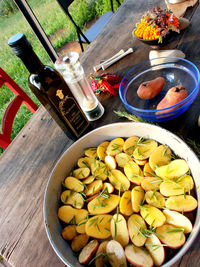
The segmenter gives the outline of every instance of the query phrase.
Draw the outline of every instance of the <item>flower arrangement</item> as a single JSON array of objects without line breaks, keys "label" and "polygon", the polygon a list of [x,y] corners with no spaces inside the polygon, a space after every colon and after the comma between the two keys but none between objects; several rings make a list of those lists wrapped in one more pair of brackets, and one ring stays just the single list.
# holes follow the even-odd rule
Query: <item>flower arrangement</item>
[{"label": "flower arrangement", "polygon": [[136,24],[136,29],[134,30],[134,34],[139,38],[145,40],[154,40],[158,39],[158,43],[162,43],[163,37],[167,35],[170,31],[174,31],[178,33],[180,32],[179,25],[180,27],[180,23],[177,17],[169,10],[163,10],[159,7],[155,7],[151,12],[147,12],[142,18],[140,22]]}]

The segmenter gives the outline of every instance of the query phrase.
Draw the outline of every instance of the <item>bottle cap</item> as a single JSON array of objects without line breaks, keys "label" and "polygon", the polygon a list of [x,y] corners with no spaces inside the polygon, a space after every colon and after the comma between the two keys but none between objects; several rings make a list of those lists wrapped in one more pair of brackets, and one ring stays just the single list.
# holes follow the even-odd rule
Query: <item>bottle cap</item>
[{"label": "bottle cap", "polygon": [[18,56],[22,55],[22,54],[26,53],[31,49],[32,51],[32,47],[31,45],[24,34],[23,33],[19,33],[13,36],[8,40],[8,44],[12,49],[14,53]]}]

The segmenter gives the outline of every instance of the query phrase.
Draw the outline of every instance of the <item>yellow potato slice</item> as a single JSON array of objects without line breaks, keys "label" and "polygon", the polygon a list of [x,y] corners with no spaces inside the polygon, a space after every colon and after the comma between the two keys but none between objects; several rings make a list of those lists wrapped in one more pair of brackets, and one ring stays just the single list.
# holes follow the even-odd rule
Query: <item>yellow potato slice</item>
[{"label": "yellow potato slice", "polygon": [[163,166],[162,166],[156,169],[155,171],[156,175],[157,175],[162,178],[169,178],[167,179],[177,178],[182,176],[188,172],[189,168],[189,167],[186,161],[182,159],[176,159],[172,161],[167,165]]},{"label": "yellow potato slice", "polygon": [[105,193],[106,190],[109,194],[113,193],[114,189],[113,185],[110,183],[106,182],[103,184],[103,189]]},{"label": "yellow potato slice", "polygon": [[172,154],[172,153],[169,147],[165,145],[161,145],[157,147],[151,155],[150,154],[149,161],[150,167],[154,170],[159,167],[169,164],[171,160]]},{"label": "yellow potato slice", "polygon": [[66,240],[68,241],[73,239],[77,234],[76,229],[74,225],[67,225],[62,231],[62,237]]},{"label": "yellow potato slice", "polygon": [[122,245],[122,247],[126,246],[129,242],[129,236],[126,221],[124,217],[120,214],[114,214],[112,218],[110,227],[112,238],[118,242]]},{"label": "yellow potato slice", "polygon": [[86,167],[90,168],[91,164],[94,160],[94,159],[87,157],[81,157],[83,158],[79,158],[77,164],[78,167],[83,168],[81,167]]},{"label": "yellow potato slice", "polygon": [[156,191],[147,191],[145,194],[145,198],[146,202],[150,205],[161,209],[165,207],[165,199],[162,194],[161,194],[155,190]]},{"label": "yellow potato slice", "polygon": [[134,159],[134,160],[136,163],[137,164],[141,166],[143,166],[148,162],[145,158],[145,160]]},{"label": "yellow potato slice", "polygon": [[161,194],[165,196],[169,196],[182,195],[187,192],[190,192],[191,188],[192,190],[194,186],[194,183],[192,177],[188,175],[185,175],[177,179],[170,179],[166,180],[160,184],[160,190]]},{"label": "yellow potato slice", "polygon": [[71,247],[74,252],[78,252],[79,251],[83,248],[85,247],[88,242],[89,238],[90,237],[85,234],[81,234],[76,236],[75,236],[72,241],[71,243]]},{"label": "yellow potato slice", "polygon": [[90,174],[90,168],[86,167],[83,167],[73,170],[73,176],[78,179],[83,179],[87,178]]},{"label": "yellow potato slice", "polygon": [[108,259],[111,266],[114,267],[127,267],[127,262],[123,247],[122,247],[120,243],[115,240],[110,240],[107,245],[106,247],[106,251],[107,255],[109,255]]},{"label": "yellow potato slice", "polygon": [[128,177],[129,181],[130,181],[135,184],[140,185],[142,180],[143,180],[143,173],[139,166],[134,162],[133,161],[129,161],[125,166],[124,168],[124,172],[127,177]]},{"label": "yellow potato slice", "polygon": [[145,140],[139,139],[142,141],[138,141],[137,146],[133,153],[133,157],[138,160],[143,160],[149,158],[152,153],[153,153],[156,148],[157,148],[158,144],[155,140],[149,139]]},{"label": "yellow potato slice", "polygon": [[188,212],[193,210],[196,209],[197,205],[197,200],[193,197],[189,195],[180,195],[178,196],[173,196],[169,197],[166,201],[166,208],[168,208],[168,209],[180,212]]},{"label": "yellow potato slice", "polygon": [[129,191],[125,191],[122,196],[120,202],[120,213],[121,213],[126,216],[130,216],[133,212],[131,200],[131,191],[127,190]]},{"label": "yellow potato slice", "polygon": [[106,150],[106,154],[112,156],[114,156],[122,152],[124,143],[124,139],[122,138],[116,138],[112,140],[109,144]]},{"label": "yellow potato slice", "polygon": [[95,180],[95,181],[88,185],[87,186],[87,187],[84,192],[87,197],[90,196],[97,194],[103,187],[103,183],[102,180]]},{"label": "yellow potato slice", "polygon": [[90,176],[83,180],[82,179],[82,183],[86,185],[90,184],[94,181],[95,177],[91,175]]},{"label": "yellow potato slice", "polygon": [[133,152],[135,149],[139,139],[137,136],[133,136],[128,138],[127,138],[124,143],[123,149],[126,154],[131,155],[133,154]]},{"label": "yellow potato slice", "polygon": [[91,201],[100,195],[99,194],[99,193],[96,194],[91,196],[86,199],[86,202],[90,202]]},{"label": "yellow potato slice", "polygon": [[106,151],[109,144],[109,141],[105,141],[101,143],[97,148],[97,155],[100,160],[104,161],[106,155]]},{"label": "yellow potato slice", "polygon": [[155,175],[153,174],[155,174],[153,170],[151,168],[149,164],[149,162],[148,162],[144,165],[143,172],[145,177],[154,177]]},{"label": "yellow potato slice", "polygon": [[134,246],[133,244],[130,244],[125,247],[125,254],[128,261],[135,266],[148,267],[152,267],[153,265],[153,261],[148,251],[144,250],[144,248]]},{"label": "yellow potato slice", "polygon": [[146,191],[155,191],[153,190],[159,189],[160,185],[162,182],[162,180],[156,177],[146,177],[142,180],[141,184],[142,188]]},{"label": "yellow potato slice", "polygon": [[139,208],[141,204],[144,199],[145,194],[143,188],[140,186],[135,186],[132,190],[131,192],[131,196],[132,210],[137,213],[138,212],[140,211],[140,208]]},{"label": "yellow potato slice", "polygon": [[86,232],[85,227],[87,220],[84,220],[80,222],[80,223],[76,225],[76,229],[77,233],[81,234],[85,234]]},{"label": "yellow potato slice", "polygon": [[165,223],[166,219],[162,211],[161,211],[157,208],[150,205],[144,204],[146,205],[140,206],[140,213],[144,220],[151,226],[155,228],[161,226]]},{"label": "yellow potato slice", "polygon": [[120,153],[115,156],[115,160],[116,160],[118,166],[120,167],[124,167],[130,160],[130,156],[128,154],[121,152],[123,153]]},{"label": "yellow potato slice", "polygon": [[88,211],[85,209],[76,209],[68,205],[63,205],[65,206],[61,206],[58,210],[58,218],[62,221],[69,224],[78,224],[82,221],[86,219],[87,219],[88,215]]},{"label": "yellow potato slice", "polygon": [[67,177],[65,180],[65,185],[68,189],[78,192],[82,192],[84,190],[84,186],[82,182],[78,179],[74,177]]},{"label": "yellow potato slice", "polygon": [[103,267],[108,265],[106,265],[108,262],[108,258],[106,252],[106,247],[109,241],[103,241],[99,246],[99,247],[96,253],[95,262],[95,267]]},{"label": "yellow potato slice", "polygon": [[126,176],[119,170],[115,169],[111,170],[108,177],[110,182],[117,190],[124,191],[128,190],[130,186],[130,182]]},{"label": "yellow potato slice", "polygon": [[117,166],[115,158],[113,156],[107,155],[105,158],[105,163],[111,171],[111,169],[116,169]]},{"label": "yellow potato slice", "polygon": [[65,204],[67,204],[73,206],[75,208],[80,209],[82,208],[84,204],[84,200],[81,194],[78,193],[74,191],[68,190],[66,190],[62,192],[61,197],[61,201]]},{"label": "yellow potato slice", "polygon": [[90,158],[95,159],[97,156],[97,148],[95,147],[90,147],[92,148],[88,148],[84,150],[85,157],[86,156]]},{"label": "yellow potato slice", "polygon": [[108,176],[108,168],[105,163],[102,162],[98,160],[95,160],[91,165],[91,171],[93,176],[97,179],[106,180]]},{"label": "yellow potato slice", "polygon": [[110,212],[115,209],[118,205],[120,201],[120,197],[118,195],[110,194],[109,196],[109,194],[106,196],[99,196],[94,199],[88,203],[88,210],[90,214],[106,214]]},{"label": "yellow potato slice", "polygon": [[134,214],[130,216],[128,220],[128,229],[130,238],[133,244],[139,247],[144,245],[146,241],[146,236],[145,238],[146,230],[147,228],[144,220],[141,216],[137,214]]},{"label": "yellow potato slice", "polygon": [[110,228],[110,224],[112,219],[112,215],[109,215],[106,214],[102,215],[97,215],[90,218],[87,222],[85,226],[86,232],[87,235],[96,238],[101,239],[105,239],[111,236]]}]

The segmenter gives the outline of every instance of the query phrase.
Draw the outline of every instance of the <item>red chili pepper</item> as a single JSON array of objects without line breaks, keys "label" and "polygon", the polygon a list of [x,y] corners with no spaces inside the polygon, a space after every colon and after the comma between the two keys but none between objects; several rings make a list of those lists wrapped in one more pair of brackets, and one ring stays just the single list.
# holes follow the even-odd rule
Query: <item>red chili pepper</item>
[{"label": "red chili pepper", "polygon": [[122,79],[120,76],[113,74],[108,73],[104,73],[100,76],[105,80],[107,81],[112,85],[114,85],[120,83]]},{"label": "red chili pepper", "polygon": [[120,84],[122,83],[120,82],[118,83],[113,85],[114,90],[115,89],[119,89]]},{"label": "red chili pepper", "polygon": [[99,87],[97,83],[94,79],[91,79],[91,83],[92,89],[95,93],[99,88]]},{"label": "red chili pepper", "polygon": [[101,85],[99,86],[103,88],[103,92],[108,91],[110,94],[115,95],[117,94],[114,88],[113,87],[108,81],[104,80],[99,80],[99,83],[97,84]]}]

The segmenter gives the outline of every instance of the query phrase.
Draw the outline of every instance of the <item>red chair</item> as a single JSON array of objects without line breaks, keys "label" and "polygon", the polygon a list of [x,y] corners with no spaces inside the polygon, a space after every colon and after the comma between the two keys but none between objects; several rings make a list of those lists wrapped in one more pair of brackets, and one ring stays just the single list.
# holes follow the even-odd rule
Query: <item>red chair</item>
[{"label": "red chair", "polygon": [[1,128],[0,139],[0,146],[5,149],[7,148],[12,141],[11,138],[11,134],[13,122],[17,112],[23,102],[31,112],[34,113],[37,109],[38,107],[28,96],[10,77],[1,67],[0,69],[0,88],[3,84],[6,85],[16,96],[9,104],[3,116],[1,124],[2,124]]}]

